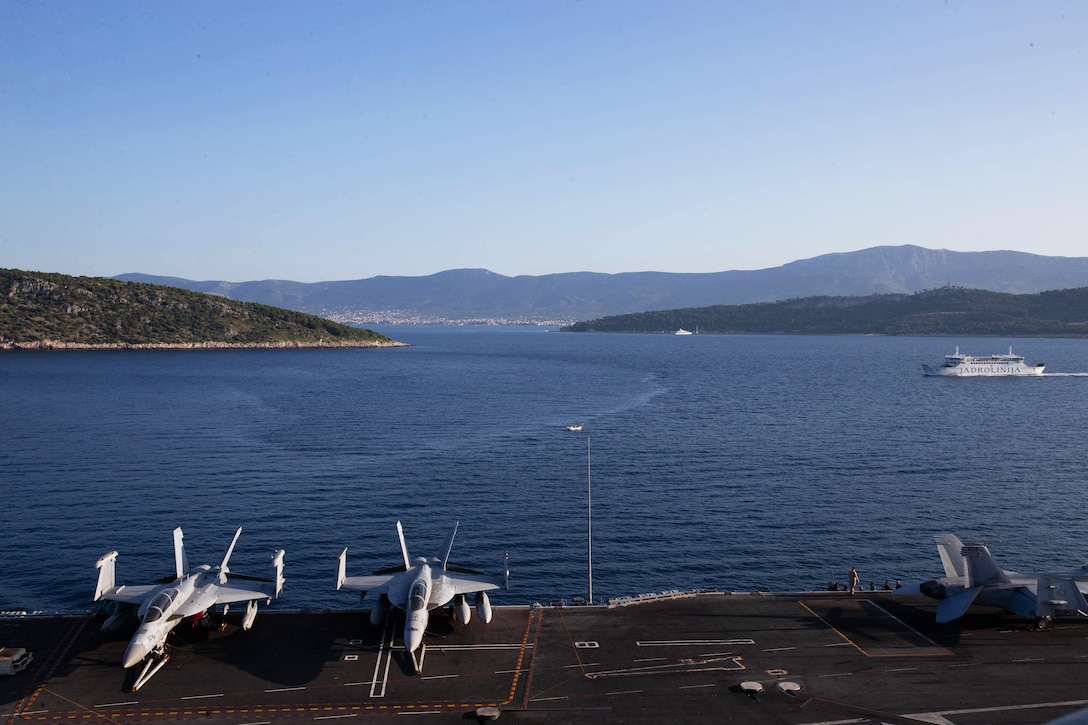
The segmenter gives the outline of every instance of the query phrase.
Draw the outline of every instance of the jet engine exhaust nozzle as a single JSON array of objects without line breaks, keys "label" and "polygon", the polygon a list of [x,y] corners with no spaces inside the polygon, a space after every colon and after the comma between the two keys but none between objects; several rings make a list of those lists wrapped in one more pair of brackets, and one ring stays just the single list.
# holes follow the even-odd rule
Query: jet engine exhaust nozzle
[{"label": "jet engine exhaust nozzle", "polygon": [[939,600],[945,599],[948,595],[945,585],[937,580],[929,580],[919,585],[919,589],[922,594],[928,597]]}]

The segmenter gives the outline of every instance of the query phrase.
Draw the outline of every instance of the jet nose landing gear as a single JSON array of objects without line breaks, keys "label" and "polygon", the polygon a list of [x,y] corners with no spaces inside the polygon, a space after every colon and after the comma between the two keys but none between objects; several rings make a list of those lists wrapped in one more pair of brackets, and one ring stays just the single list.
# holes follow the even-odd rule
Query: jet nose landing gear
[{"label": "jet nose landing gear", "polygon": [[170,658],[170,656],[165,650],[165,645],[159,644],[147,657],[144,667],[132,686],[132,692],[136,692],[155,674],[163,667]]}]

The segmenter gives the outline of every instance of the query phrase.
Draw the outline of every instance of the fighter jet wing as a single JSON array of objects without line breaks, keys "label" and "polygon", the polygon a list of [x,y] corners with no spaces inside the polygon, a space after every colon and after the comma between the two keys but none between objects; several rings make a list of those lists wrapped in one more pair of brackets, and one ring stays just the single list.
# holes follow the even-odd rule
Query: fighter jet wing
[{"label": "fighter jet wing", "polygon": [[205,588],[194,591],[191,597],[176,610],[176,615],[183,618],[197,615],[208,610],[217,605],[270,598],[273,596],[271,588],[249,588],[226,586],[211,584]]},{"label": "fighter jet wing", "polygon": [[118,587],[113,587],[102,592],[100,598],[112,601],[133,604],[139,604],[143,602],[149,593],[162,587],[159,585],[149,585],[129,586],[123,585]]},{"label": "fighter jet wing", "polygon": [[270,586],[249,588],[226,586],[219,586],[216,591],[218,604],[224,604],[250,600],[271,598],[273,595]]},{"label": "fighter jet wing", "polygon": [[503,577],[480,574],[453,573],[447,572],[445,578],[455,594],[463,594],[481,591],[498,589],[504,586]]},{"label": "fighter jet wing", "polygon": [[368,576],[356,576],[344,577],[343,582],[340,588],[358,591],[380,593],[385,592],[389,584],[395,577],[395,575],[370,575]]},{"label": "fighter jet wing", "polygon": [[979,586],[967,589],[943,600],[939,601],[936,617],[936,623],[946,623],[962,616],[974,601],[983,588]]},{"label": "fighter jet wing", "polygon": [[1035,614],[1039,616],[1052,616],[1060,612],[1085,612],[1088,608],[1088,603],[1076,582],[1070,578],[1062,577],[1054,577],[1042,575],[1038,581]]}]

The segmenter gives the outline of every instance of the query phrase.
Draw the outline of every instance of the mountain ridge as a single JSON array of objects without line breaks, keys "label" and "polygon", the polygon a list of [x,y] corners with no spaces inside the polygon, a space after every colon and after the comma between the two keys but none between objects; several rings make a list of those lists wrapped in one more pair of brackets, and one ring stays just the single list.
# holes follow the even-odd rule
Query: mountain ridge
[{"label": "mountain ridge", "polygon": [[347,323],[489,321],[569,324],[574,321],[643,311],[768,302],[810,296],[858,296],[887,293],[909,294],[946,285],[1018,294],[1088,286],[1088,257],[1051,257],[1015,251],[957,252],[902,245],[826,254],[766,269],[684,273],[662,272],[595,273],[586,271],[533,276],[506,276],[479,268],[451,270],[415,277],[381,275],[363,279],[307,283],[284,280],[263,280],[243,282],[195,281],[135,273],[120,275],[115,279],[165,284],[226,297],[288,308]]}]

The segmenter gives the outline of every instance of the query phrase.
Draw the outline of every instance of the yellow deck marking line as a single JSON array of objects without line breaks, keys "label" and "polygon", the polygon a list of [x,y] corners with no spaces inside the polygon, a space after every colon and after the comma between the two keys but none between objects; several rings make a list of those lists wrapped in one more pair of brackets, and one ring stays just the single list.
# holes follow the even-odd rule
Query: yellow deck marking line
[{"label": "yellow deck marking line", "polygon": [[[513,701],[523,668],[523,663],[526,651],[531,649],[535,656],[536,644],[539,634],[539,627],[543,617],[543,610],[530,610],[526,623],[526,627],[516,662],[510,688],[506,699],[497,705],[501,707]],[[537,635],[531,647],[529,643],[530,634],[533,630],[533,621],[537,620]],[[528,691],[528,686],[526,686],[526,698]],[[531,665],[527,671],[531,672]]]},{"label": "yellow deck marking line", "polygon": [[38,686],[28,699],[23,703],[25,697],[15,704],[12,714],[6,723],[11,725],[19,714],[21,708],[24,712],[31,707],[45,688],[45,683],[49,681],[62,660],[92,617],[89,613],[78,625],[73,627],[54,656],[49,668],[43,675]]},{"label": "yellow deck marking line", "polygon": [[[512,701],[522,672],[528,670],[522,667],[525,654],[536,649],[528,643],[536,622],[538,637],[543,610],[534,610],[528,617],[517,662],[507,700],[499,703],[489,702],[449,702],[366,704],[350,705],[336,704],[319,706],[289,705],[268,707],[263,705],[197,708],[166,708],[144,707],[111,713],[116,718],[193,717],[217,717],[259,714],[286,715],[331,713],[314,719],[329,719],[353,717],[360,713],[375,712],[406,714],[429,714],[476,708],[488,705],[506,705]],[[42,711],[13,713],[8,723],[14,723],[16,718],[43,722],[95,719],[121,725],[121,721],[115,720],[100,712],[95,712],[67,699],[66,701],[87,711],[81,714]],[[223,697],[219,694],[195,697]],[[56,693],[48,690],[51,695],[66,699]],[[39,691],[48,691],[42,686]],[[33,713],[37,717],[27,717]]]},{"label": "yellow deck marking line", "polygon": [[830,629],[837,634],[864,656],[870,656],[867,652],[856,643],[828,622],[809,607],[802,601],[797,602],[814,617],[826,625]]},{"label": "yellow deck marking line", "polygon": [[[82,717],[85,719],[91,717],[112,723],[118,722],[105,713],[95,712],[93,709],[74,701],[48,689],[41,687],[38,692],[47,692],[51,695],[70,704],[83,711]],[[24,713],[24,720],[29,713]],[[44,713],[49,711],[39,711]],[[14,714],[11,722],[14,720]]]}]

